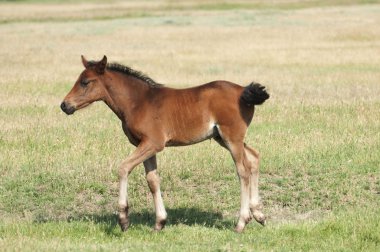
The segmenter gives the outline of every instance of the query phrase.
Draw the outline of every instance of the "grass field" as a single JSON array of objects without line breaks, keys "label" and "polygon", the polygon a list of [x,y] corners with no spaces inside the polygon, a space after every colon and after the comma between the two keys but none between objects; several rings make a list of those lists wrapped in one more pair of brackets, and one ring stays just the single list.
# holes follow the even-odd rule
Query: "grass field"
[{"label": "grass field", "polygon": [[[380,251],[380,3],[376,1],[244,1],[219,3],[193,0],[180,2],[142,1],[101,3],[97,1],[64,4],[59,1],[0,2],[0,219],[0,251],[282,251]],[[254,80],[267,86],[272,98],[258,108],[246,138],[247,142],[259,150],[262,156],[260,187],[265,212],[269,218],[266,228],[251,222],[242,235],[233,232],[240,204],[240,189],[231,156],[214,142],[208,141],[190,147],[168,148],[157,156],[164,200],[169,216],[167,228],[158,233],[151,231],[154,223],[153,201],[146,183],[142,166],[135,169],[130,178],[131,227],[125,234],[120,231],[116,221],[118,186],[117,166],[134,149],[123,134],[119,120],[104,104],[98,103],[67,118],[58,106],[83,68],[80,61],[81,53],[89,59],[100,59],[105,53],[110,61],[116,61],[143,71],[158,82],[175,87],[186,87],[222,79],[246,85]]]}]

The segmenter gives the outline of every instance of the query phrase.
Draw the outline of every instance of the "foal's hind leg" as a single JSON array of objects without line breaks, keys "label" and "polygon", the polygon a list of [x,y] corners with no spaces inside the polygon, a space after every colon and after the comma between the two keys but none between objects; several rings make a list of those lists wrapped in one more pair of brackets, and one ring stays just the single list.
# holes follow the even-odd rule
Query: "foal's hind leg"
[{"label": "foal's hind leg", "polygon": [[244,143],[245,155],[245,161],[244,163],[246,167],[249,167],[250,171],[250,200],[249,205],[252,215],[256,221],[263,225],[265,225],[265,216],[261,211],[261,207],[259,193],[258,185],[259,171],[259,165],[260,159],[259,154],[257,151],[245,144]]},{"label": "foal's hind leg", "polygon": [[240,213],[237,225],[235,229],[238,233],[243,231],[245,226],[251,219],[249,207],[250,193],[250,172],[248,168],[244,164],[244,147],[243,142],[231,143],[229,141],[228,146],[232,156],[235,163],[240,182],[241,188],[241,202]]},{"label": "foal's hind leg", "polygon": [[227,135],[225,134],[228,130],[223,131],[223,128],[218,130],[220,135],[214,138],[221,146],[229,150],[235,163],[240,182],[241,188],[241,204],[240,213],[237,225],[235,229],[239,233],[243,231],[246,224],[251,220],[249,207],[250,195],[250,172],[248,168],[244,164],[244,145],[243,141],[235,140],[228,140]]},{"label": "foal's hind leg", "polygon": [[166,221],[167,215],[162,198],[160,188],[160,179],[157,173],[157,167],[156,156],[154,156],[144,161],[144,165],[146,174],[146,178],[148,183],[148,185],[153,196],[155,208],[156,216],[156,222],[154,228],[156,231],[163,229],[165,225]]}]

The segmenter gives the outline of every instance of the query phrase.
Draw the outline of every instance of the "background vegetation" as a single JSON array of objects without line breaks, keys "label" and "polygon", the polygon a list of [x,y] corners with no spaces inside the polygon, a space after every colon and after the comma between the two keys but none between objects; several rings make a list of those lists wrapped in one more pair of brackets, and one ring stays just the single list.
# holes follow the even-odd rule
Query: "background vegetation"
[{"label": "background vegetation", "polygon": [[[22,1],[0,3],[0,172],[0,250],[13,251],[119,250],[194,251],[233,251],[312,250],[378,251],[380,247],[380,182],[379,178],[380,148],[380,4],[376,1],[219,1],[132,1],[124,2],[84,1],[80,3],[57,1]],[[83,68],[80,61],[81,53],[90,59],[100,59],[105,53],[111,61],[117,61],[143,71],[157,81],[175,87],[187,87],[223,78],[244,85],[254,80],[267,86],[272,98],[258,108],[246,141],[262,153],[260,189],[265,211],[270,220],[264,228],[255,223],[249,224],[241,236],[232,231],[239,209],[239,187],[232,161],[228,153],[213,142],[208,141],[194,146],[165,149],[158,157],[164,199],[169,215],[169,223],[162,233],[151,232],[154,222],[153,205],[142,167],[135,169],[130,178],[131,228],[127,233],[122,233],[116,223],[117,197],[117,166],[133,149],[123,134],[118,119],[101,102],[69,117],[60,112],[59,105]]]}]

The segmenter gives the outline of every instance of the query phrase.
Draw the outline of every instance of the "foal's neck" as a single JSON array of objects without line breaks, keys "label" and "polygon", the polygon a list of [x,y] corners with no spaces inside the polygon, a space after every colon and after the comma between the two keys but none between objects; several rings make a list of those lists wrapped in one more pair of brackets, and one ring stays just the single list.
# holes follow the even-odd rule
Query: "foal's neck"
[{"label": "foal's neck", "polygon": [[108,71],[106,77],[105,86],[107,94],[104,101],[110,108],[122,121],[130,119],[133,115],[133,111],[141,105],[145,100],[146,102],[146,97],[150,89],[149,85],[143,81],[135,78],[135,77],[112,71]]}]

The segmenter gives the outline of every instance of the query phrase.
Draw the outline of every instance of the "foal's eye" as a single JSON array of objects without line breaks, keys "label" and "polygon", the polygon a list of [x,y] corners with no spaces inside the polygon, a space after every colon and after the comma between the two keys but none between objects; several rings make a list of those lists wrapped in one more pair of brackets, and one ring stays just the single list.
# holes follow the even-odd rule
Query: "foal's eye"
[{"label": "foal's eye", "polygon": [[88,80],[82,80],[81,82],[81,86],[85,87],[91,82]]}]

